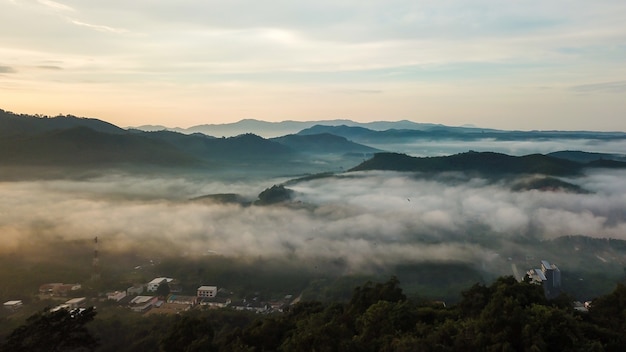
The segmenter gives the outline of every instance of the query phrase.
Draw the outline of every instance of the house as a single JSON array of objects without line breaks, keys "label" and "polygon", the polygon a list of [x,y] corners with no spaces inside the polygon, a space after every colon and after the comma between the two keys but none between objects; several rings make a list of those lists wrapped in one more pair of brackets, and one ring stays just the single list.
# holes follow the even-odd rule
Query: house
[{"label": "house", "polygon": [[152,296],[137,296],[131,300],[129,304],[130,309],[135,312],[144,312],[148,310],[158,303],[158,297]]},{"label": "house", "polygon": [[233,302],[231,303],[230,307],[236,310],[244,311],[243,310],[256,312],[257,313],[261,313],[269,311],[271,307],[268,304],[254,300],[250,301],[243,299],[244,300]]},{"label": "house", "polygon": [[64,284],[60,283],[47,283],[45,284],[40,285],[39,289],[39,293],[42,294],[46,294],[53,295],[53,294],[57,287]]},{"label": "house", "polygon": [[3,306],[6,309],[10,311],[15,311],[19,309],[23,306],[23,304],[21,300],[12,300],[4,303]]},{"label": "house", "polygon": [[200,286],[197,290],[197,297],[200,298],[211,298],[216,297],[217,293],[217,286]]},{"label": "house", "polygon": [[162,277],[158,277],[149,282],[146,286],[147,293],[148,292],[156,292],[159,286],[164,283],[169,283],[173,281],[173,279],[172,278]]},{"label": "house", "polygon": [[157,305],[154,306],[155,309],[151,309],[145,313],[146,316],[151,315],[176,315],[182,312],[188,311],[192,308],[190,306],[185,304],[169,303],[164,303],[159,306]]},{"label": "house", "polygon": [[63,297],[70,295],[72,292],[80,290],[82,288],[81,284],[75,283],[77,284],[63,284],[58,287],[57,288],[55,294],[59,296],[65,296]]},{"label": "house", "polygon": [[223,297],[218,294],[218,296],[214,297],[197,298],[199,299],[199,304],[206,307],[213,308],[223,308],[231,304],[231,299],[227,297]]},{"label": "house", "polygon": [[187,296],[175,294],[170,294],[167,298],[167,303],[172,304],[179,304],[193,306],[197,303],[197,297],[195,296]]},{"label": "house", "polygon": [[140,295],[142,294],[144,290],[144,286],[140,284],[136,284],[126,290],[127,295]]},{"label": "house", "polygon": [[112,300],[118,302],[128,295],[127,294],[127,293],[123,291],[116,291],[112,292],[108,292],[106,295],[108,300]]},{"label": "house", "polygon": [[86,297],[82,297],[78,298],[74,298],[69,300],[64,304],[67,305],[69,309],[72,309],[84,307],[86,303]]},{"label": "house", "polygon": [[66,296],[75,291],[79,291],[82,287],[81,284],[76,283],[76,284],[52,283],[48,283],[40,286],[39,291],[40,294],[47,294],[53,296]]}]

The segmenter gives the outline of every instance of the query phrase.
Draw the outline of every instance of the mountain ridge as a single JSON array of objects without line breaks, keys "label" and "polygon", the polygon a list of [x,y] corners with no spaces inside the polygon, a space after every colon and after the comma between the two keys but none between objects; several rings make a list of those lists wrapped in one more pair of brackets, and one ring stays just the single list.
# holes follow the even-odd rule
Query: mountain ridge
[{"label": "mountain ridge", "polygon": [[503,153],[469,151],[469,152],[439,157],[414,157],[399,153],[378,153],[372,158],[356,166],[348,171],[365,171],[376,170],[421,172],[428,173],[451,172],[471,172],[486,175],[523,174],[541,174],[553,176],[570,176],[579,174],[585,168],[603,167],[626,168],[626,162],[611,161],[610,166],[593,161],[588,163],[582,163],[540,154],[531,154],[523,156],[511,156]]}]

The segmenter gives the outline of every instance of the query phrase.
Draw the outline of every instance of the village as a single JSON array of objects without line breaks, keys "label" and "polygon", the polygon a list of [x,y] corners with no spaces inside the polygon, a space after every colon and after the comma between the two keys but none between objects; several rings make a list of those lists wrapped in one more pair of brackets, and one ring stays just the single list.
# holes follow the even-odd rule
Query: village
[{"label": "village", "polygon": [[[289,305],[296,303],[298,299],[289,294],[280,299],[268,301],[261,300],[256,294],[249,298],[236,299],[234,293],[214,285],[203,285],[198,287],[194,295],[182,291],[181,286],[174,278],[164,277],[158,277],[144,284],[136,284],[123,291],[119,290],[105,292],[93,297],[81,296],[83,286],[79,283],[68,284],[64,283],[47,283],[40,285],[37,296],[41,300],[49,299],[60,304],[50,308],[51,312],[61,309],[71,310],[91,307],[108,306],[115,306],[122,307],[139,314],[177,314],[194,309],[212,309],[227,308],[239,311],[247,311],[262,314],[281,312]],[[10,300],[3,304],[5,311],[14,312],[22,309],[24,305],[22,300]]]}]

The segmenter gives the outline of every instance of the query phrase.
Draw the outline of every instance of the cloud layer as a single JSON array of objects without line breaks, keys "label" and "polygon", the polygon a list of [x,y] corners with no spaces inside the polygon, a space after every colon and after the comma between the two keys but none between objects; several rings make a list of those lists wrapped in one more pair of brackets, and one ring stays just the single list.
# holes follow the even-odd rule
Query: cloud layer
[{"label": "cloud layer", "polygon": [[592,237],[626,239],[626,188],[623,181],[626,173],[605,171],[570,180],[593,192],[588,195],[532,191],[512,193],[505,184],[493,184],[480,179],[451,183],[416,178],[409,174],[372,172],[309,181],[292,186],[296,193],[296,205],[288,207],[226,205],[186,200],[207,193],[239,192],[250,196],[268,186],[218,183],[178,178],[141,179],[121,176],[85,181],[0,182],[0,194],[4,200],[0,206],[1,252],[13,252],[27,249],[29,245],[49,241],[86,240],[98,236],[105,251],[156,251],[163,255],[172,255],[217,253],[224,256],[242,258],[285,258],[316,261],[340,260],[348,271],[362,271],[377,267],[420,261],[459,261],[473,263],[490,260],[498,250],[508,242],[524,239],[538,240],[580,234]]}]

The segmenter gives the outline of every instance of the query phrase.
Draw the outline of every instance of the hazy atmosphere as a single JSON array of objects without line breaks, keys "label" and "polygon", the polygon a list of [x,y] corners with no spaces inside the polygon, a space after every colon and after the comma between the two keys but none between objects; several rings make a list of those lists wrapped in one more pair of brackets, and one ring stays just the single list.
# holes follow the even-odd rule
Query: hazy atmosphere
[{"label": "hazy atmosphere", "polygon": [[478,178],[467,180],[453,174],[434,180],[422,179],[412,174],[387,172],[364,172],[296,183],[290,187],[296,192],[293,206],[242,206],[187,200],[207,193],[236,192],[252,199],[265,187],[258,184],[232,184],[217,182],[201,182],[180,178],[135,178],[128,176],[108,176],[86,181],[53,181],[1,183],[0,192],[5,200],[0,207],[0,231],[3,235],[2,252],[8,253],[40,242],[82,240],[98,235],[104,251],[157,251],[163,256],[214,255],[242,258],[287,258],[299,260],[342,260],[347,272],[365,272],[377,267],[407,263],[459,261],[474,264],[495,259],[498,250],[511,241],[542,240],[572,235],[626,240],[626,188],[623,181],[626,173],[620,172],[591,173],[571,181],[594,193],[582,194],[543,192],[513,192],[506,181],[494,183]]},{"label": "hazy atmosphere", "polygon": [[622,351],[626,345],[626,108],[626,1],[315,0],[151,1],[0,0],[0,301],[0,351],[556,351]]},{"label": "hazy atmosphere", "polygon": [[234,122],[247,117],[270,121],[348,118],[360,121],[409,119],[413,121],[525,130],[546,129],[626,130],[624,94],[626,88],[625,5],[623,1],[452,1],[190,1],[145,1],[1,0],[0,5],[0,93],[3,109],[24,113],[54,115],[61,113],[100,118],[124,127],[148,124],[187,127],[204,123]]}]

